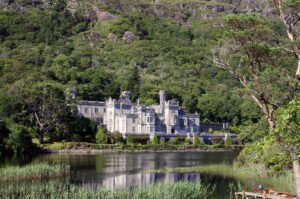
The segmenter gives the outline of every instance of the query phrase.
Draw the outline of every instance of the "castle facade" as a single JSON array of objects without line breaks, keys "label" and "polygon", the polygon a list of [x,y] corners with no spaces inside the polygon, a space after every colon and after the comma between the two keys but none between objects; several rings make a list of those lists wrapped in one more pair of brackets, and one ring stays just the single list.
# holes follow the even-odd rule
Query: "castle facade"
[{"label": "castle facade", "polygon": [[[180,107],[178,101],[174,100],[166,100],[166,92],[162,89],[159,93],[160,104],[149,106],[142,105],[138,102],[134,104],[130,99],[130,92],[124,91],[121,95],[120,99],[109,99],[104,102],[96,101],[81,101],[77,104],[78,112],[81,116],[92,119],[97,122],[98,125],[106,127],[108,131],[112,133],[117,131],[123,134],[131,135],[145,135],[164,134],[168,135],[177,134],[196,134],[200,133],[200,116],[198,113],[192,114],[187,113],[184,107]],[[215,125],[216,128],[222,129],[225,126],[222,124]]]},{"label": "castle facade", "polygon": [[179,102],[175,100],[167,100],[166,92],[162,89],[159,93],[159,104],[148,106],[138,103],[140,102],[134,103],[130,100],[130,93],[126,91],[122,92],[120,99],[114,99],[110,98],[104,102],[96,101],[81,101],[77,104],[78,114],[93,120],[100,126],[106,127],[108,131],[112,133],[117,131],[123,134],[142,135],[151,135],[158,134],[163,135],[198,134],[202,132],[208,132],[209,127],[215,130],[220,130],[229,125],[228,124],[214,123],[200,123],[200,116],[198,113],[192,114],[188,113],[183,107],[179,106]]}]

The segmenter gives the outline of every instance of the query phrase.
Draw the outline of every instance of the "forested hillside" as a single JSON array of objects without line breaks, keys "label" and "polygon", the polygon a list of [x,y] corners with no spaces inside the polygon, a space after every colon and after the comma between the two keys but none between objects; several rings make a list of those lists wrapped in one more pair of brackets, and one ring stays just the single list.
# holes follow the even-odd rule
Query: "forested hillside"
[{"label": "forested hillside", "polygon": [[[0,152],[11,152],[20,153],[32,146],[32,138],[38,138],[41,145],[45,134],[49,142],[98,142],[104,139],[106,144],[109,136],[112,144],[125,141],[119,133],[109,134],[103,128],[98,128],[94,121],[76,115],[75,102],[70,97],[70,89],[76,88],[79,100],[104,100],[110,97],[118,98],[121,91],[127,90],[131,92],[133,101],[140,99],[142,103],[150,105],[158,102],[158,93],[160,89],[166,90],[169,99],[175,98],[190,112],[197,112],[201,114],[201,120],[207,122],[229,122],[231,127],[225,130],[238,133],[238,143],[245,147],[237,159],[238,163],[250,166],[256,165],[264,173],[278,173],[290,168],[293,162],[299,197],[300,195],[299,138],[299,95],[298,87],[300,76],[300,47],[299,43],[300,1],[295,0],[106,0],[0,0]],[[129,138],[126,143],[133,146]],[[298,58],[298,70],[295,76]]]},{"label": "forested hillside", "polygon": [[[104,100],[111,96],[118,97],[121,91],[127,90],[131,91],[133,100],[139,99],[144,103],[149,105],[158,102],[158,91],[162,89],[166,90],[169,98],[175,98],[191,112],[200,112],[202,121],[229,122],[232,126],[259,122],[261,115],[254,104],[241,96],[239,91],[240,85],[236,78],[226,71],[219,68],[212,62],[215,49],[220,47],[224,37],[228,34],[228,29],[224,28],[224,19],[227,15],[248,13],[268,16],[275,41],[279,44],[286,35],[283,27],[273,16],[273,7],[266,1],[217,0],[213,1],[183,0],[148,0],[98,0],[1,0],[0,11],[0,117],[12,125],[21,125],[27,127],[40,135],[46,132],[57,132],[57,140],[68,134],[79,140],[94,136],[96,126],[88,121],[78,119],[71,106],[63,105],[69,96],[69,89],[75,87],[78,91],[78,98],[86,100]],[[287,58],[283,65],[293,64]]]},{"label": "forested hillside", "polygon": [[224,33],[222,26],[222,16],[233,13],[258,12],[270,13],[266,3],[255,4],[255,1],[227,1],[223,0],[213,1],[155,1],[139,0],[133,1],[109,0],[95,1],[57,0],[53,1],[27,0],[16,1],[10,0],[2,0],[0,16],[0,53],[1,57],[0,62],[1,113],[3,117],[10,117],[15,114],[19,114],[22,107],[24,91],[38,84],[50,84],[60,88],[67,94],[68,88],[77,87],[79,98],[89,100],[103,100],[109,96],[118,97],[121,90],[131,90],[134,99],[140,98],[144,103],[151,104],[158,100],[157,93],[159,89],[166,89],[170,98],[177,98],[190,111],[197,111],[201,113],[203,120],[219,122],[228,122],[236,124],[259,117],[254,107],[250,103],[241,100],[228,89],[238,85],[236,81],[224,71],[218,69],[212,65],[212,51]]}]

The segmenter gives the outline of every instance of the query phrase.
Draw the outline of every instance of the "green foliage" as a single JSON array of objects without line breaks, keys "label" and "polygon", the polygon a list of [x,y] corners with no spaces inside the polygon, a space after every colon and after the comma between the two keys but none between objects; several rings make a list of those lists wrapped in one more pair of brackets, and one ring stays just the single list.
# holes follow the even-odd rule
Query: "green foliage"
[{"label": "green foliage", "polygon": [[11,186],[7,184],[1,186],[0,191],[2,196],[6,198],[15,198],[19,197],[24,198],[43,198],[44,194],[52,198],[71,198],[76,199],[95,198],[116,199],[114,198],[123,199],[133,198],[146,199],[166,199],[170,198],[175,199],[206,199],[210,197],[213,189],[211,186],[206,186],[201,183],[196,183],[184,181],[177,182],[173,184],[166,183],[160,182],[151,184],[145,187],[138,187],[136,186],[123,189],[114,190],[110,190],[99,186],[100,187],[77,186],[77,185],[61,181],[48,181],[46,182],[13,184]]},{"label": "green foliage", "polygon": [[152,143],[156,145],[159,144],[159,139],[157,135],[155,135],[153,139]]},{"label": "green foliage", "polygon": [[38,180],[36,179],[43,180],[48,179],[59,176],[66,175],[70,172],[70,166],[66,165],[58,164],[53,164],[49,165],[44,163],[39,163],[41,164],[30,164],[25,166],[19,167],[20,166],[1,168],[0,171],[1,178],[0,181],[1,183],[10,182],[14,183],[27,180],[27,181]]},{"label": "green foliage", "polygon": [[141,81],[138,67],[136,66],[134,66],[130,72],[130,73],[127,80],[125,85],[124,85],[122,89],[125,90],[131,91],[131,95],[133,100],[135,101],[138,98],[139,94],[140,90],[139,92]]},{"label": "green foliage", "polygon": [[[277,121],[275,116],[279,110],[283,109],[290,100],[294,98],[295,94],[295,90],[297,82],[294,80],[290,65],[294,59],[289,55],[286,54],[281,50],[286,47],[279,41],[283,41],[282,36],[282,31],[276,24],[272,18],[268,18],[261,15],[253,14],[244,14],[242,15],[233,15],[225,17],[226,27],[226,37],[224,38],[222,50],[220,50],[216,53],[215,62],[218,67],[226,70],[234,77],[240,81],[241,88],[235,88],[234,92],[238,95],[251,99],[258,108],[264,118],[260,118],[259,121],[251,120],[254,122],[253,126],[250,124],[246,130],[241,132],[240,138],[253,139],[255,142],[245,147],[238,157],[238,161],[242,164],[250,165],[257,164],[263,165],[265,172],[277,172],[284,169],[288,164],[287,159],[277,153],[273,154],[268,152],[268,147],[276,145],[270,141],[271,134],[285,146],[288,142],[289,148],[294,148],[294,153],[298,150],[296,142],[299,141],[296,136],[285,132],[292,132],[288,130],[289,126],[293,126],[291,123],[279,122],[279,128],[271,133],[267,130],[275,128]],[[258,129],[259,123],[267,122],[268,125],[264,130]],[[279,119],[279,121],[284,121],[284,119]],[[276,146],[281,150],[283,148]],[[281,118],[285,118],[282,114]],[[280,138],[282,135],[284,139]],[[291,141],[292,139],[298,141]],[[286,130],[283,126],[287,127]]]},{"label": "green foliage", "polygon": [[187,138],[184,140],[184,144],[190,145],[188,144],[190,144],[190,140],[191,139]]},{"label": "green foliage", "polygon": [[129,146],[134,144],[134,140],[132,136],[128,136],[126,140],[126,145]]},{"label": "green foliage", "polygon": [[107,133],[106,129],[100,127],[99,129],[98,127],[98,130],[96,134],[96,142],[100,144],[107,144],[108,142],[109,137]]},{"label": "green foliage", "polygon": [[87,118],[80,117],[76,116],[71,116],[67,122],[67,123],[66,127],[69,129],[65,134],[61,136],[59,140],[53,140],[56,141],[60,141],[61,139],[65,139],[73,141],[86,141],[93,142],[97,131],[97,123]]},{"label": "green foliage", "polygon": [[32,143],[31,139],[32,139],[27,130],[22,126],[14,124],[11,124],[9,128],[11,132],[10,131],[8,142],[9,147],[13,150],[15,155],[19,155],[31,147]]},{"label": "green foliage", "polygon": [[300,154],[299,150],[300,144],[300,133],[299,135],[300,127],[300,101],[297,97],[288,104],[281,109],[278,113],[277,120],[277,126],[275,130],[273,131],[273,135],[278,136],[280,136],[281,140],[289,147],[294,148],[293,155],[297,157],[292,157],[299,160],[300,158]]},{"label": "green foliage", "polygon": [[244,184],[244,186],[249,187],[257,186],[257,184],[262,184],[275,190],[285,192],[291,192],[291,193],[295,192],[294,179],[291,171],[285,171],[279,175],[267,175],[264,169],[261,168],[260,165],[242,166],[238,166],[235,164],[231,165],[221,164],[217,164],[215,165],[205,165],[192,167],[188,167],[168,168],[160,170],[155,170],[156,172],[160,171],[161,172],[168,172],[191,173],[189,172],[204,173],[210,175],[215,175],[219,176],[220,175],[236,179]]},{"label": "green foliage", "polygon": [[212,140],[213,144],[216,145],[223,145],[224,144],[224,140],[221,138],[217,137],[213,137]]},{"label": "green foliage", "polygon": [[200,145],[200,140],[198,136],[196,135],[194,135],[193,141],[193,145],[196,146]]},{"label": "green foliage", "polygon": [[0,120],[0,155],[4,152],[6,151],[7,147],[7,143],[10,131],[7,126],[7,125],[4,121]]},{"label": "green foliage", "polygon": [[233,141],[232,141],[231,137],[227,137],[225,140],[224,146],[227,148],[229,148],[233,145]]},{"label": "green foliage", "polygon": [[[235,91],[238,94],[254,98],[261,102],[264,101],[271,111],[273,110],[272,105],[280,106],[287,103],[293,96],[295,83],[292,79],[292,74],[288,63],[292,60],[292,57],[282,54],[281,46],[273,40],[281,40],[279,33],[272,23],[272,19],[268,19],[260,15],[247,14],[245,15],[233,15],[225,18],[227,33],[223,47],[228,50],[219,51],[218,57],[227,65],[224,68],[240,81],[242,88]],[[225,43],[229,41],[232,43]],[[234,44],[236,46],[232,48]]]},{"label": "green foliage", "polygon": [[175,145],[179,142],[178,141],[177,138],[171,138],[169,141],[170,144]]},{"label": "green foliage", "polygon": [[283,2],[289,7],[296,9],[298,8],[299,10],[300,5],[300,1],[298,0],[284,0]]},{"label": "green foliage", "polygon": [[123,137],[121,133],[117,131],[118,132],[115,132],[111,134],[110,133],[110,137],[111,143],[118,144],[119,143],[123,143],[124,142]]},{"label": "green foliage", "polygon": [[237,161],[238,165],[242,165],[251,167],[255,165],[260,165],[262,172],[268,173],[273,175],[276,174],[280,174],[288,168],[290,167],[291,161],[286,151],[280,146],[272,139],[265,138],[264,141],[258,142],[258,141],[254,143],[246,145],[246,147],[242,150],[237,159]]},{"label": "green foliage", "polygon": [[[0,54],[3,58],[0,62],[0,99],[10,103],[0,103],[0,115],[18,120],[23,104],[22,99],[27,98],[22,94],[25,89],[22,85],[30,85],[45,81],[50,81],[60,84],[64,89],[76,86],[78,90],[78,99],[93,100],[104,100],[110,97],[118,97],[121,90],[131,90],[133,100],[139,99],[149,105],[158,102],[157,91],[162,88],[166,90],[171,98],[177,98],[191,112],[199,111],[203,117],[211,121],[232,121],[233,119],[239,123],[243,121],[240,111],[240,101],[232,100],[232,95],[228,94],[228,88],[237,86],[235,80],[225,73],[214,69],[209,61],[210,49],[222,33],[221,29],[215,27],[211,21],[203,22],[192,21],[193,25],[189,28],[173,21],[148,14],[133,12],[125,12],[119,9],[117,4],[101,8],[105,11],[113,12],[117,16],[109,21],[98,21],[92,17],[88,19],[84,17],[81,10],[72,16],[67,10],[65,1],[58,1],[51,7],[44,7],[40,5],[32,6],[29,1],[23,1],[27,11],[22,14],[12,11],[0,11]],[[134,33],[136,37],[134,41],[130,43],[123,42],[122,38],[126,30]],[[118,37],[116,42],[110,41],[107,37],[109,33],[115,33]],[[214,100],[226,95],[228,103],[221,100]],[[216,89],[218,84],[225,85],[223,90]],[[219,105],[207,104],[209,100],[215,101]],[[209,95],[202,100],[201,94]],[[82,2],[86,7],[91,5]],[[218,112],[214,111],[221,107]]]},{"label": "green foliage", "polygon": [[26,116],[27,116],[26,120],[38,135],[39,137],[39,142],[42,143],[44,134],[52,130],[52,131],[57,127],[63,124],[64,120],[68,119],[71,115],[70,108],[66,103],[65,98],[66,100],[64,93],[58,84],[50,82],[42,82],[35,84],[28,88],[24,91]]},{"label": "green foliage", "polygon": [[[80,118],[65,104],[65,89],[75,87],[78,91],[78,100],[104,100],[110,97],[118,98],[121,90],[131,90],[133,100],[139,99],[148,106],[159,101],[157,93],[161,88],[167,91],[169,99],[176,98],[190,112],[198,111],[203,121],[226,122],[238,126],[240,144],[262,139],[267,134],[265,122],[255,105],[249,100],[244,100],[251,90],[259,91],[255,95],[270,102],[268,108],[277,107],[287,103],[292,94],[289,86],[294,84],[289,72],[295,58],[286,54],[281,45],[286,37],[284,29],[278,22],[269,17],[249,14],[243,15],[231,15],[221,19],[198,20],[193,17],[188,9],[182,8],[179,12],[188,18],[189,26],[170,16],[176,16],[176,5],[180,0],[172,1],[164,0],[159,3],[171,5],[166,15],[158,17],[152,9],[157,8],[147,1],[135,1],[149,6],[145,12],[124,11],[119,5],[131,5],[133,1],[107,1],[107,6],[96,5],[92,2],[81,1],[82,5],[76,10],[76,14],[70,14],[64,0],[53,0],[50,7],[27,0],[21,0],[16,7],[25,6],[23,14],[13,8],[0,11],[0,117],[7,118],[27,127],[31,127],[40,135],[46,134],[53,141],[84,141],[95,142],[97,127],[94,122],[85,118]],[[250,84],[243,89],[235,77],[212,65],[211,49],[224,43],[228,48],[220,53]],[[95,7],[112,13],[116,16],[110,20],[97,20],[97,16],[87,16],[85,10]],[[48,127],[44,129],[37,129],[38,123],[34,116],[37,111],[42,116],[41,107],[45,107],[48,114],[40,118]],[[110,132],[108,143],[124,143],[121,133]],[[255,64],[253,68],[259,75],[254,77],[249,74],[247,59],[247,52]],[[121,39],[126,31],[130,31],[136,36],[132,42],[125,42]],[[289,9],[297,9],[299,0],[284,0]],[[6,148],[8,135],[6,134],[0,138],[0,148]],[[282,127],[283,131],[288,130],[293,133],[286,134],[295,137],[293,121],[291,127]],[[110,32],[118,37],[116,41],[112,41],[107,37]],[[275,165],[280,158],[276,157],[266,164]],[[195,147],[199,143],[196,136],[193,141]],[[17,1],[11,1],[12,7]],[[223,11],[221,15],[227,15]]]}]

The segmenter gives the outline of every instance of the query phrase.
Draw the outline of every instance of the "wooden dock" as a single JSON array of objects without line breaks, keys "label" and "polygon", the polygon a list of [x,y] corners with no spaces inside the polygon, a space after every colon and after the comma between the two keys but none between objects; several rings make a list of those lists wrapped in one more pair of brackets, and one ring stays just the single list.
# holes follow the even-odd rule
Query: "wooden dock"
[{"label": "wooden dock", "polygon": [[297,199],[296,195],[285,193],[275,192],[265,193],[267,192],[262,193],[252,192],[236,192],[235,195],[235,199]]}]

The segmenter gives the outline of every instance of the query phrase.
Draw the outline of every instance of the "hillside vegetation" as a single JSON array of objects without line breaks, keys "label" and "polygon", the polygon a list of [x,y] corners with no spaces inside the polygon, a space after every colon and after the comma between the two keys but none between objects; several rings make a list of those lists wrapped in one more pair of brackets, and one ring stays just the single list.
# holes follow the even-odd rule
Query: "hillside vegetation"
[{"label": "hillside vegetation", "polygon": [[[37,133],[42,141],[44,133],[49,133],[51,140],[71,139],[71,141],[93,141],[97,126],[89,120],[79,119],[69,101],[69,89],[75,87],[78,92],[78,99],[91,100],[104,100],[110,97],[119,97],[120,91],[131,90],[133,101],[139,99],[144,103],[149,105],[158,102],[158,90],[166,89],[169,99],[176,98],[190,112],[200,112],[202,121],[229,122],[232,126],[237,125],[257,123],[261,117],[257,108],[251,102],[240,97],[238,81],[226,71],[221,70],[213,64],[213,53],[215,48],[220,46],[222,39],[228,32],[224,27],[224,17],[231,14],[250,13],[257,13],[271,17],[272,30],[278,43],[285,34],[283,27],[276,20],[272,20],[272,10],[267,1],[216,0],[212,1],[196,0],[136,0],[132,1],[126,0],[33,0],[0,0],[0,113],[2,134],[0,140],[4,140],[3,147],[22,151],[20,146],[10,146],[15,142],[5,140],[18,139],[24,132]],[[265,121],[261,120],[262,127],[252,127],[243,135],[245,139],[259,128],[265,128]],[[285,60],[286,65],[292,62]],[[17,136],[8,136],[13,133]]]},{"label": "hillside vegetation", "polygon": [[[6,117],[14,113],[15,104],[21,94],[23,89],[40,83],[53,84],[66,92],[68,88],[75,86],[78,90],[80,99],[93,100],[104,100],[110,96],[118,97],[121,90],[131,90],[134,99],[140,98],[145,104],[152,104],[158,100],[157,93],[159,89],[167,90],[169,98],[177,98],[191,112],[196,111],[200,112],[203,120],[238,123],[256,117],[256,111],[242,113],[241,106],[248,106],[229,92],[229,88],[235,87],[237,83],[227,73],[216,68],[212,64],[211,59],[212,50],[224,33],[220,24],[220,19],[215,19],[216,15],[221,16],[232,12],[231,1],[124,1],[38,1],[25,0],[21,1],[3,1],[0,17],[0,53],[1,57],[0,66],[0,78],[1,100],[12,103],[10,108],[9,103],[1,104],[1,114]],[[195,3],[199,6],[194,12],[190,13],[192,8]],[[200,17],[205,13],[207,18]],[[133,76],[138,73],[138,77]]]}]

